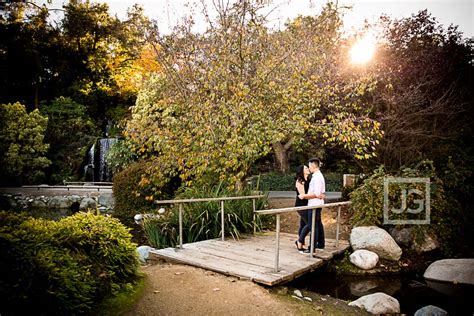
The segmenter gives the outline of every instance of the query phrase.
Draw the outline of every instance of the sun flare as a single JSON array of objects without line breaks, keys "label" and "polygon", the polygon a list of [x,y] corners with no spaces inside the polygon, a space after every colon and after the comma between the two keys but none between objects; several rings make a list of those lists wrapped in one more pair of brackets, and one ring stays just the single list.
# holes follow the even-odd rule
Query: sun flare
[{"label": "sun flare", "polygon": [[364,64],[370,61],[373,57],[375,53],[376,47],[376,40],[374,36],[370,34],[366,34],[354,44],[350,50],[350,55],[352,63],[357,64]]}]

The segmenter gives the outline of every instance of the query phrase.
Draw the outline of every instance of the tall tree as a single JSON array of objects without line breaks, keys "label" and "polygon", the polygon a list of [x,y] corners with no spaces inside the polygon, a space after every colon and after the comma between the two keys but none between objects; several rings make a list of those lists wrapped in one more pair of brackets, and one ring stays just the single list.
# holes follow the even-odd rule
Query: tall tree
[{"label": "tall tree", "polygon": [[[454,26],[444,28],[426,11],[421,11],[408,18],[393,20],[386,17],[381,20],[384,32],[379,61],[376,70],[379,81],[378,87],[374,92],[374,103],[377,107],[375,110],[385,132],[385,136],[378,147],[379,155],[375,162],[381,163],[392,169],[427,158],[439,161],[441,157],[455,156],[467,150],[473,150],[468,138],[472,139],[472,126],[474,96],[472,91],[474,68],[472,63],[474,50],[473,40],[464,39]],[[461,160],[465,160],[470,155],[465,155]]]},{"label": "tall tree", "polygon": [[[242,1],[226,7],[222,4],[216,6],[218,12],[216,20],[209,20],[209,27],[203,35],[191,32],[193,23],[190,19],[170,36],[156,35],[158,60],[163,69],[140,94],[127,127],[127,135],[135,145],[135,149],[144,156],[156,160],[157,171],[172,174],[176,172],[189,184],[195,181],[227,180],[232,184],[239,183],[247,174],[251,165],[259,158],[267,154],[279,144],[297,144],[310,135],[320,136],[323,141],[331,141],[343,143],[361,158],[372,154],[372,146],[379,135],[378,123],[360,113],[361,107],[358,96],[363,93],[368,84],[349,80],[341,81],[330,78],[337,71],[328,69],[333,59],[330,54],[337,45],[336,33],[339,25],[336,10],[330,4],[319,17],[297,20],[289,31],[271,32],[266,26],[266,19],[257,12],[262,7],[249,1]],[[301,44],[302,35],[312,36]]]}]

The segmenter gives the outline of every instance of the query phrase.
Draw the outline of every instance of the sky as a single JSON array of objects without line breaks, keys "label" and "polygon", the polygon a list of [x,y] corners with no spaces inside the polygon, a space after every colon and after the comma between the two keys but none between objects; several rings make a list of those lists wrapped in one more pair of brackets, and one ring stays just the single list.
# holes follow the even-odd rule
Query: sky
[{"label": "sky", "polygon": [[[347,12],[344,16],[344,26],[346,31],[350,32],[359,28],[363,25],[364,21],[373,22],[382,14],[397,18],[407,17],[421,10],[427,9],[440,23],[446,26],[452,24],[457,25],[466,38],[474,38],[474,0],[406,0],[402,1],[374,0],[338,0],[339,6],[352,6],[352,10]],[[128,8],[137,3],[144,7],[146,15],[157,21],[161,31],[167,33],[186,14],[193,14],[198,29],[204,28],[204,21],[186,4],[193,1],[185,0],[90,0],[94,2],[105,2],[109,4],[111,13],[116,15],[120,18],[124,18]],[[313,15],[319,12],[325,0],[269,0],[272,11],[268,17],[275,28],[281,26],[287,19],[291,19],[299,15]],[[61,7],[65,0],[53,0],[49,7]],[[212,6],[212,0],[202,0],[206,2]]]}]

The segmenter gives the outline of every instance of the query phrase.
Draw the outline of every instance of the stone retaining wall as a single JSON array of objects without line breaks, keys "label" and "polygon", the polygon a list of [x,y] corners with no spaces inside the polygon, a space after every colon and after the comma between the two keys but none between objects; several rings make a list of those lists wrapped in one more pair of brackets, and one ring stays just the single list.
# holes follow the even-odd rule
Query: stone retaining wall
[{"label": "stone retaining wall", "polygon": [[22,195],[2,194],[3,204],[7,204],[8,208],[19,211],[42,210],[48,210],[52,212],[58,213],[59,216],[66,216],[76,212],[89,209],[98,210],[103,213],[109,213],[114,206],[115,200],[112,193],[104,193],[97,195],[56,195],[52,196],[40,195]]}]

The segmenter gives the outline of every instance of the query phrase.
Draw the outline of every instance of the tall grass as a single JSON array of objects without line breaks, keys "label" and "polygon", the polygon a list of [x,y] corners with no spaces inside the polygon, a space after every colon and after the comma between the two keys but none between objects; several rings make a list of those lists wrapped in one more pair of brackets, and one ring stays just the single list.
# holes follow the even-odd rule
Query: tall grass
[{"label": "tall grass", "polygon": [[[221,201],[206,202],[186,203],[183,208],[183,242],[186,243],[209,239],[220,238],[221,230]],[[167,208],[164,214],[154,217],[146,218],[143,223],[143,228],[146,236],[151,246],[157,248],[172,247],[177,245],[179,238],[178,228],[179,224],[179,215],[178,206],[174,205]],[[224,202],[225,217],[224,219],[225,235],[237,239],[243,234],[253,232],[253,211],[252,200],[248,199],[242,200],[233,200]],[[250,189],[245,189],[237,193],[226,188],[225,185],[221,184],[212,188],[208,187],[194,188],[186,189],[177,195],[175,199],[198,198],[209,198],[257,195]],[[267,202],[267,198],[256,199],[256,209],[263,209]],[[264,223],[261,218],[257,215],[255,224],[258,231],[261,231]]]}]

